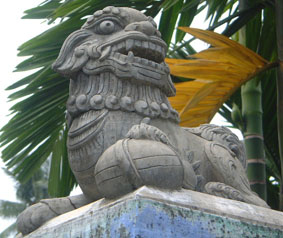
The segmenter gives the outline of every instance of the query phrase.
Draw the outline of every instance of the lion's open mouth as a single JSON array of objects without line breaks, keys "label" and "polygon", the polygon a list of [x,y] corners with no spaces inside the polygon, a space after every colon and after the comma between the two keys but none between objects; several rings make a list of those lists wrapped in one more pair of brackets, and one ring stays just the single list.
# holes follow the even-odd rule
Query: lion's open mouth
[{"label": "lion's open mouth", "polygon": [[116,44],[111,45],[111,47],[104,48],[104,56],[111,55],[110,57],[121,65],[129,63],[136,65],[139,65],[148,67],[163,71],[164,72],[169,73],[168,66],[164,62],[166,51],[165,47],[160,44],[151,41],[145,40],[125,39],[127,40],[121,41]]},{"label": "lion's open mouth", "polygon": [[166,51],[166,44],[160,39],[156,37],[147,37],[136,34],[126,35],[116,40],[106,42],[98,47],[90,46],[88,52],[95,52],[100,56],[98,59],[94,57],[87,62],[83,69],[86,74],[97,74],[104,71],[114,72],[119,78],[128,78],[137,79],[141,82],[153,83],[158,84],[159,87],[163,87],[170,72],[168,65],[164,62]]},{"label": "lion's open mouth", "polygon": [[113,52],[117,52],[124,55],[128,55],[128,57],[131,51],[133,55],[133,56],[139,58],[146,60],[148,60],[159,64],[160,63],[164,61],[166,51],[164,47],[160,45],[150,41],[144,41],[131,39],[127,39],[127,40],[121,42],[117,44],[112,46],[112,50]]}]

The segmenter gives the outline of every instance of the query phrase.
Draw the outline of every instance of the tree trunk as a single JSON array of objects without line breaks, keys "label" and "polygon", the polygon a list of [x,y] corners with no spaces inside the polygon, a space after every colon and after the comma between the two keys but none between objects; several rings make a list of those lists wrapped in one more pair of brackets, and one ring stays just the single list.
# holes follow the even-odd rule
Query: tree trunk
[{"label": "tree trunk", "polygon": [[282,94],[283,88],[283,1],[281,0],[276,0],[276,22],[277,42],[278,54],[279,62],[279,66],[277,70],[277,112],[278,134],[278,139],[279,149],[281,164],[281,176],[280,187],[279,202],[280,200],[279,208],[282,212],[283,210],[283,92]]},{"label": "tree trunk", "polygon": [[[247,174],[250,182],[251,188],[254,191],[263,199],[266,200],[266,181],[265,158],[264,148],[263,131],[262,120],[263,122],[262,101],[262,96],[261,83],[255,78],[254,78],[242,86],[241,90],[242,106],[242,115],[244,122],[244,141],[246,149],[248,166],[247,170]],[[239,39],[242,44],[249,48],[256,50],[257,48],[257,39],[253,42],[250,34],[257,30],[253,28],[258,27],[257,23],[253,26],[253,22],[249,22],[245,27],[241,29]],[[239,0],[239,10],[244,10],[250,8],[251,1],[245,0]],[[260,21],[260,15],[258,19],[254,19]],[[257,38],[254,35],[253,38]]]}]

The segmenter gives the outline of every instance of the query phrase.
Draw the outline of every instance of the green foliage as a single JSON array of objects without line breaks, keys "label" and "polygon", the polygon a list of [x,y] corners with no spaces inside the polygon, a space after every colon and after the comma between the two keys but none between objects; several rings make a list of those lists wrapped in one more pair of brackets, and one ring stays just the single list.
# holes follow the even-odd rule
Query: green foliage
[{"label": "green foliage", "polygon": [[0,214],[6,218],[13,218],[15,217],[26,208],[26,205],[22,203],[8,201],[4,200],[0,200]]}]

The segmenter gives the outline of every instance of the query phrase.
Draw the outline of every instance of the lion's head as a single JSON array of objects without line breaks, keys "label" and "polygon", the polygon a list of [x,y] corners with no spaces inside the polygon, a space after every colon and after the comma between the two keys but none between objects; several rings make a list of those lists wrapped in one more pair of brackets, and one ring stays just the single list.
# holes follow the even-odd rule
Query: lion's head
[{"label": "lion's head", "polygon": [[160,36],[160,32],[156,29],[156,24],[151,17],[148,17],[136,10],[128,8],[119,8],[110,6],[98,11],[90,16],[80,30],[73,33],[67,38],[53,67],[56,71],[66,76],[74,78],[77,73],[81,71],[88,75],[96,75],[102,72],[111,72],[121,79],[128,79],[133,80],[138,83],[153,85],[161,89],[167,96],[171,96],[175,95],[175,89],[170,77],[168,66],[164,62],[167,46]]}]

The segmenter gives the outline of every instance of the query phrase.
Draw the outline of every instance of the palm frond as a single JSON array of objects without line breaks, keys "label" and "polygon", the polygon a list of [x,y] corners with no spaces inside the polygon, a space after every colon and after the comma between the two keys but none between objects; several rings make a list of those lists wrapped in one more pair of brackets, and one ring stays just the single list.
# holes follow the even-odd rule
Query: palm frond
[{"label": "palm frond", "polygon": [[20,212],[21,212],[26,208],[26,204],[17,202],[13,202],[5,200],[0,200],[0,216],[4,218],[16,218]]},{"label": "palm frond", "polygon": [[251,50],[244,47],[238,43],[222,35],[209,31],[191,28],[182,27],[181,29],[210,44],[212,47],[199,53],[192,55],[190,59],[166,59],[172,75],[187,78],[194,78],[194,81],[180,83],[176,84],[177,92],[176,97],[170,99],[171,104],[179,111],[181,120],[181,125],[190,127],[194,126],[198,126],[203,123],[209,123],[212,118],[226,100],[244,83],[266,69],[273,66],[264,59]]}]

